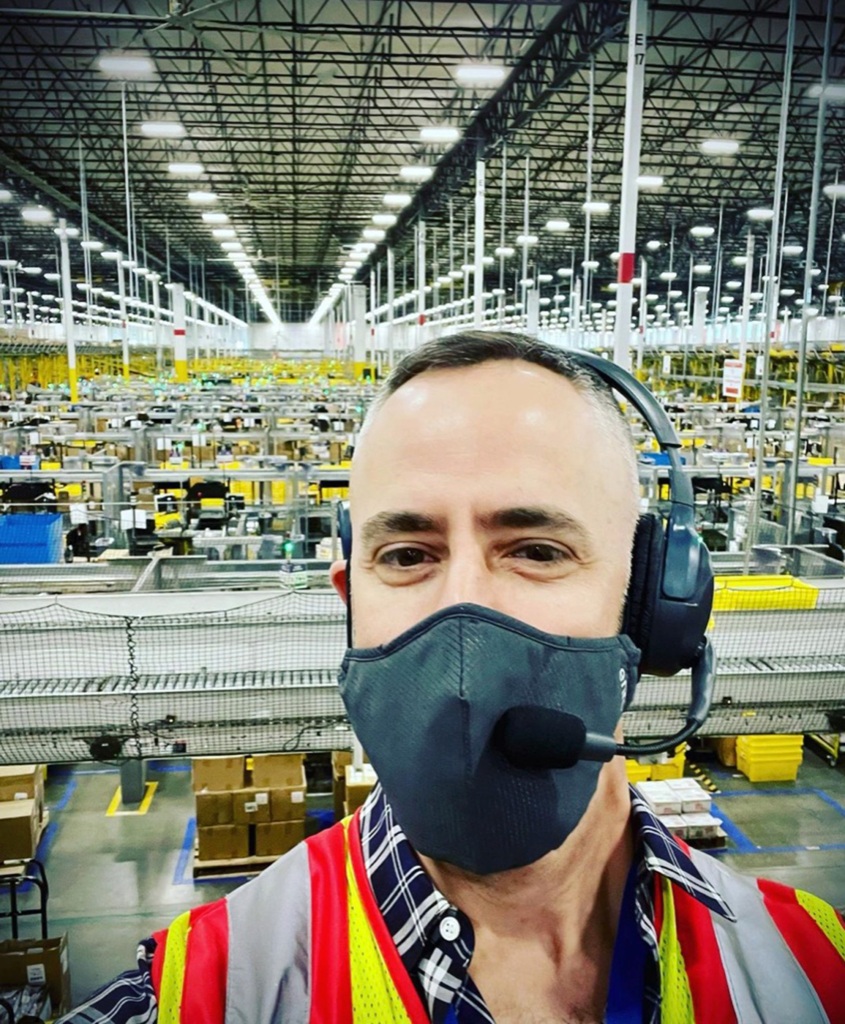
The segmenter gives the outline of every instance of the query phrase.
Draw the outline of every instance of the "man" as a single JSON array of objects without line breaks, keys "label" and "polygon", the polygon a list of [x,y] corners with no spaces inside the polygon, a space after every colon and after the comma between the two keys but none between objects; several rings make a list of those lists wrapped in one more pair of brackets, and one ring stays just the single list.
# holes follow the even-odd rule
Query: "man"
[{"label": "man", "polygon": [[426,1021],[448,1024],[548,1024],[552,1022],[804,1024],[845,1020],[845,929],[834,910],[812,896],[735,875],[672,838],[627,787],[623,759],[546,772],[511,764],[498,743],[497,722],[519,704],[577,712],[598,732],[615,732],[638,655],[628,637],[620,637],[638,506],[636,464],[626,425],[607,387],[564,353],[517,335],[468,333],[424,345],[403,361],[383,388],[360,436],[351,476],[352,558],[332,566],[332,581],[351,609],[353,644],[339,677],[349,716],[382,781],[357,817],[304,843],[229,898],[185,915],[148,942],[140,971],[120,979],[64,1022],[155,1020],[197,1024]]}]

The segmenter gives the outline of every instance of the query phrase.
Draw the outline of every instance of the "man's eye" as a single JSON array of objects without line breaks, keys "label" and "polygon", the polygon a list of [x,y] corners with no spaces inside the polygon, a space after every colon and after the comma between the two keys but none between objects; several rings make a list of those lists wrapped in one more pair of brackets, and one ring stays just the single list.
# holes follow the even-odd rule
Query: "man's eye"
[{"label": "man's eye", "polygon": [[567,552],[557,547],[548,544],[538,543],[530,543],[522,546],[512,552],[513,556],[519,558],[539,562],[559,562],[568,560],[569,556]]},{"label": "man's eye", "polygon": [[410,547],[391,549],[380,556],[379,562],[388,566],[399,568],[409,568],[417,566],[424,563],[427,558],[426,552],[418,548]]}]

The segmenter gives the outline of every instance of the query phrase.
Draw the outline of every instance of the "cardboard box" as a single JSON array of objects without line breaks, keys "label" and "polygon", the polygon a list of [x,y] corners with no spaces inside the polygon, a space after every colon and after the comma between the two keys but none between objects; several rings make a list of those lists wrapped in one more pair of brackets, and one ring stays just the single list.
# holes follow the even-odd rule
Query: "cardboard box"
[{"label": "cardboard box", "polygon": [[197,829],[198,845],[198,860],[203,861],[209,861],[243,859],[249,856],[249,825],[221,825],[219,826],[209,826]]},{"label": "cardboard box", "polygon": [[304,768],[304,755],[300,753],[293,754],[269,754],[253,755],[252,764],[251,785],[257,789],[270,789],[290,787],[305,786],[306,782]]},{"label": "cardboard box", "polygon": [[682,799],[663,781],[643,781],[636,784],[636,789],[646,801],[654,813],[659,816],[666,815],[681,815]]},{"label": "cardboard box", "polygon": [[206,791],[215,792],[238,790],[246,786],[244,756],[226,756],[221,757],[194,758],[192,762],[192,783],[194,792]]},{"label": "cardboard box", "polygon": [[271,803],[269,790],[242,789],[232,793],[232,822],[237,825],[251,825],[261,823],[267,823],[271,821]]},{"label": "cardboard box", "polygon": [[279,856],[289,851],[305,838],[305,822],[303,818],[299,820],[256,824],[255,835],[255,854],[260,857]]},{"label": "cardboard box", "polygon": [[31,859],[35,854],[38,835],[39,816],[36,801],[29,799],[7,801],[0,804],[0,861],[23,860]]},{"label": "cardboard box", "polygon": [[377,781],[376,773],[370,764],[364,764],[361,769],[356,769],[350,764],[345,767],[345,789],[346,793],[345,802],[346,813],[350,814],[363,804]]},{"label": "cardboard box", "polygon": [[306,791],[304,786],[287,787],[270,790],[271,810],[271,820],[275,822],[284,822],[302,819],[305,815],[305,807]]},{"label": "cardboard box", "polygon": [[43,768],[39,765],[20,765],[16,766],[0,766],[0,802],[19,799],[32,799],[43,802]]},{"label": "cardboard box", "polygon": [[0,986],[11,986],[22,987],[28,984],[46,984],[49,992],[53,1016],[58,1017],[70,1012],[71,990],[68,957],[67,936],[63,934],[59,937],[43,939],[9,939],[0,941]]},{"label": "cardboard box", "polygon": [[233,794],[229,792],[201,792],[196,794],[196,819],[198,827],[203,827],[233,824]]}]

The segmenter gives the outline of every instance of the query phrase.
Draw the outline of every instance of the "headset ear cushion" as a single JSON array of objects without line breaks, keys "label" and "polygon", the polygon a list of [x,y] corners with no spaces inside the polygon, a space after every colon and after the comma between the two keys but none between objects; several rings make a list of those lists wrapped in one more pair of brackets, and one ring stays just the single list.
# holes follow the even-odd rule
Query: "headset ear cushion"
[{"label": "headset ear cushion", "polygon": [[638,519],[631,556],[631,573],[624,614],[623,630],[643,653],[640,668],[641,674],[648,671],[649,651],[655,615],[659,602],[663,568],[665,529],[661,518],[653,514],[645,514]]}]

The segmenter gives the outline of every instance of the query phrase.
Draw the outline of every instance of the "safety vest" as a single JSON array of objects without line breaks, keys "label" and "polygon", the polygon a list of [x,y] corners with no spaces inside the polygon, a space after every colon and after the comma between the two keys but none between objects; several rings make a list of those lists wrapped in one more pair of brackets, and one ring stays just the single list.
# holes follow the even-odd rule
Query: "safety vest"
[{"label": "safety vest", "polygon": [[[183,914],[157,935],[152,971],[160,1024],[427,1024],[430,1019],[398,953],[377,906],[365,872],[357,815],[299,845],[256,879],[222,899]],[[845,1024],[845,925],[833,908],[817,898],[773,882],[759,881],[732,873],[713,858],[688,850],[698,869],[736,913],[734,922],[712,911],[665,876],[654,874],[655,930],[658,944],[663,1024]]]}]

